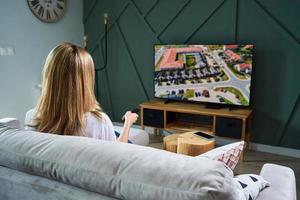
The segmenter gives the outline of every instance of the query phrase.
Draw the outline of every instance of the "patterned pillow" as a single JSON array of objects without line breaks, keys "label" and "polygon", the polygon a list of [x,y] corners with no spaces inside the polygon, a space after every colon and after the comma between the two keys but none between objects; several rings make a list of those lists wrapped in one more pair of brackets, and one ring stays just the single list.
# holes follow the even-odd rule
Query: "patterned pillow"
[{"label": "patterned pillow", "polygon": [[230,144],[216,148],[203,154],[199,155],[199,157],[205,157],[211,159],[220,161],[226,164],[230,169],[234,170],[234,169],[238,162],[240,158],[240,156],[243,150],[244,145],[244,141],[239,141],[241,142],[238,142]]},{"label": "patterned pillow", "polygon": [[243,175],[239,175],[234,177],[234,179],[238,186],[240,193],[242,199],[251,200],[255,200],[258,196],[260,191],[269,186],[270,186],[270,183],[262,178],[261,176],[253,174],[245,174]]}]

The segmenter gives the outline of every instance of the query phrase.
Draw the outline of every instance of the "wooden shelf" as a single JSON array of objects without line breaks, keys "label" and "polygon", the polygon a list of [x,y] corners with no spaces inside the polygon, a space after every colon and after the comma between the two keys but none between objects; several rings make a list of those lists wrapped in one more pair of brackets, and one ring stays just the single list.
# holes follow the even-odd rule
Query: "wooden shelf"
[{"label": "wooden shelf", "polygon": [[230,110],[229,108],[225,108],[217,109],[207,108],[203,105],[198,104],[186,103],[176,102],[172,102],[167,104],[166,105],[164,101],[158,100],[154,100],[146,102],[145,102],[139,105],[143,108],[154,109],[155,109],[175,112],[193,114],[199,114],[213,116],[218,116],[236,118],[240,119],[249,117],[251,114],[252,110],[247,108],[239,108]]},{"label": "wooden shelf", "polygon": [[171,130],[175,130],[179,132],[185,132],[198,131],[202,131],[211,134],[213,134],[213,125],[203,124],[198,123],[194,123],[178,121],[175,121],[168,124],[167,123],[166,129]]}]

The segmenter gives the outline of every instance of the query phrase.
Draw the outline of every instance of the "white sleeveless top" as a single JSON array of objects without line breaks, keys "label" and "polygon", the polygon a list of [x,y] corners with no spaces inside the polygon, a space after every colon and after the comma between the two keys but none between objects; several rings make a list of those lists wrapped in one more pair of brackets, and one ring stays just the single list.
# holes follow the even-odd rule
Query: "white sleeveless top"
[{"label": "white sleeveless top", "polygon": [[[86,119],[86,123],[85,136],[88,137],[96,139],[104,140],[117,141],[116,136],[115,134],[113,125],[109,117],[103,112],[101,112],[101,119],[96,118],[94,115],[89,112],[85,113]],[[26,113],[25,122],[25,129],[30,130],[36,130],[33,126],[37,125],[34,119],[35,111],[36,110],[32,109]]]}]

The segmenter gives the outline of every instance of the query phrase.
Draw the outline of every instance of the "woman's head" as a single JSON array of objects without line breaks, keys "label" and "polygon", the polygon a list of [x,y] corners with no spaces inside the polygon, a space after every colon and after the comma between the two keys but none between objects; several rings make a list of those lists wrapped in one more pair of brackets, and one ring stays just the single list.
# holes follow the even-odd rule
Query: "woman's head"
[{"label": "woman's head", "polygon": [[84,114],[87,112],[92,112],[95,116],[100,117],[100,111],[101,111],[94,94],[94,64],[92,58],[88,52],[82,48],[70,43],[62,43],[54,48],[47,57],[44,68],[42,93],[38,105],[36,118],[37,122],[37,130],[44,132],[48,132],[67,135],[82,135],[85,124],[85,118]]}]

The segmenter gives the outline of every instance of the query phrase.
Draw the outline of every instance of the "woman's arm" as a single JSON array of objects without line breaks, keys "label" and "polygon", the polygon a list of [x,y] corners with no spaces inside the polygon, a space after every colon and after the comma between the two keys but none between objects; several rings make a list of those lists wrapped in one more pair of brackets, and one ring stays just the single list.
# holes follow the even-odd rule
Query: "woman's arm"
[{"label": "woman's arm", "polygon": [[127,143],[128,141],[130,127],[137,121],[138,115],[135,113],[130,112],[132,111],[127,111],[124,117],[125,117],[125,120],[123,128],[121,134],[118,139],[118,141]]}]

